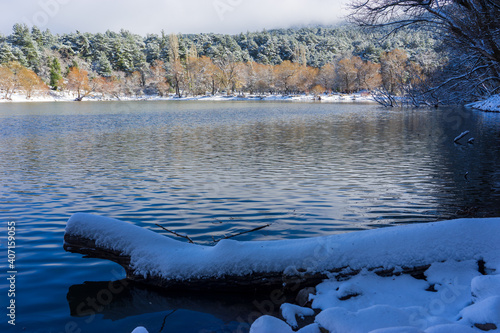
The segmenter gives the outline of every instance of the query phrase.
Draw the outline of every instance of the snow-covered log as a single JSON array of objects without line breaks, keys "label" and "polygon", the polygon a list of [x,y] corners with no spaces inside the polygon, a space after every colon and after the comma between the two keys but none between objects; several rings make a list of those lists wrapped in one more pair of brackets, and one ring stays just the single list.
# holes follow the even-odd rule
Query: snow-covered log
[{"label": "snow-covered log", "polygon": [[299,287],[316,284],[326,277],[336,276],[340,278],[354,274],[365,268],[373,270],[382,275],[405,273],[418,274],[427,268],[431,263],[448,260],[476,260],[481,263],[485,254],[500,251],[500,219],[464,219],[400,226],[320,237],[300,239],[271,241],[249,241],[221,240],[216,246],[205,246],[185,243],[119,220],[87,214],[79,213],[73,215],[67,223],[64,247],[67,251],[83,254],[87,257],[107,259],[116,262],[125,268],[128,279],[165,288],[179,288],[196,290],[207,289],[238,290],[288,286]]}]

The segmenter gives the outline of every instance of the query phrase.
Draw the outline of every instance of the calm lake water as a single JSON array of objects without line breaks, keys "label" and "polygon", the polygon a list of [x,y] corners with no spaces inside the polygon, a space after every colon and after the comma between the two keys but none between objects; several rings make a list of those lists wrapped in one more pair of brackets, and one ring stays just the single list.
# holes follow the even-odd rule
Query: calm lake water
[{"label": "calm lake water", "polygon": [[[74,212],[87,212],[121,219],[163,233],[155,223],[189,236],[199,243],[211,244],[212,239],[269,224],[267,228],[235,238],[241,240],[267,240],[309,237],[406,224],[469,216],[500,216],[500,114],[478,112],[463,108],[388,110],[371,104],[343,104],[252,102],[182,102],[109,102],[0,104],[0,232],[2,259],[0,266],[1,332],[131,332],[136,326],[143,325],[151,332],[244,332],[259,314],[276,311],[280,305],[271,304],[266,296],[167,294],[141,287],[122,288],[122,281],[112,286],[109,281],[123,279],[124,273],[118,265],[65,252],[62,247],[65,222]],[[6,238],[9,221],[15,222],[17,234],[16,263],[16,328],[7,325],[6,310],[8,299]],[[452,140],[465,129],[472,133],[458,145]],[[87,316],[76,317],[77,308]],[[475,144],[466,143],[472,135]]]}]

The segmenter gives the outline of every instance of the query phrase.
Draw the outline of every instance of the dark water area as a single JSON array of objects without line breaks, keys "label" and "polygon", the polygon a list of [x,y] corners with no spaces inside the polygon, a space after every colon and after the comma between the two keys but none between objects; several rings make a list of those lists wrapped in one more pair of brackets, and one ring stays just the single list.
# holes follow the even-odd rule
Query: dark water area
[{"label": "dark water area", "polygon": [[[62,248],[65,223],[74,212],[86,212],[121,219],[166,235],[156,224],[189,236],[196,242],[209,245],[217,238],[269,224],[266,228],[234,238],[240,240],[272,240],[321,236],[412,223],[422,223],[455,218],[500,216],[500,114],[480,112],[461,107],[432,109],[387,109],[371,104],[337,104],[274,102],[109,102],[0,104],[0,261],[0,299],[3,310],[9,305],[7,245],[8,223],[16,222],[16,327],[7,324],[7,310],[2,311],[1,332],[130,332],[137,326],[144,326],[151,332],[246,332],[249,323],[264,313],[277,313],[283,295],[204,295],[197,293],[167,293],[129,284],[121,267],[111,262],[83,258],[79,255],[67,253]],[[456,144],[452,140],[466,129],[471,133]]]}]

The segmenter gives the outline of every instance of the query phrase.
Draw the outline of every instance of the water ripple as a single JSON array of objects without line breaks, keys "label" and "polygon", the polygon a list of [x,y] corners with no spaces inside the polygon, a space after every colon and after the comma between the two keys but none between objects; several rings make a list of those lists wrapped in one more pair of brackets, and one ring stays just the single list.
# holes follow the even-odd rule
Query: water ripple
[{"label": "water ripple", "polygon": [[[84,260],[61,249],[66,220],[75,212],[95,213],[124,220],[169,236],[156,223],[206,244],[218,238],[268,224],[267,228],[237,237],[241,240],[264,240],[309,237],[457,217],[457,213],[473,206],[483,215],[500,215],[500,154],[498,126],[491,125],[488,117],[465,110],[395,110],[389,112],[376,106],[279,103],[88,103],[66,104],[62,103],[24,106],[0,105],[0,221],[17,221],[20,276],[20,311],[31,314],[26,323],[31,329],[37,321],[44,322],[51,331],[64,331],[63,325],[68,319],[66,295],[69,286],[97,279],[112,280],[125,273],[116,264],[90,259]],[[452,139],[465,128],[475,134],[477,145],[455,146]],[[49,314],[47,306],[55,319],[51,325],[44,318]],[[462,119],[461,124],[450,123],[449,119]],[[98,319],[95,325],[103,328],[103,319]]]}]

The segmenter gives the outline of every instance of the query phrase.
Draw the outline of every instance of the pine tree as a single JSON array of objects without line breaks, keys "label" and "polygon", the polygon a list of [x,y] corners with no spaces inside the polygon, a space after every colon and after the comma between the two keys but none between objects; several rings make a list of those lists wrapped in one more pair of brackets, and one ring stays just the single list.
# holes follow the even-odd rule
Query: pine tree
[{"label": "pine tree", "polygon": [[39,45],[42,46],[43,44],[43,35],[39,28],[37,26],[33,26],[31,30],[31,36],[34,41]]},{"label": "pine tree", "polygon": [[14,47],[12,50],[12,54],[14,55],[15,61],[19,62],[22,66],[27,66],[27,62],[26,58],[24,54],[19,47]]},{"label": "pine tree", "polygon": [[22,50],[26,58],[28,67],[36,72],[40,71],[40,62],[41,58],[40,53],[38,49],[38,45],[35,41],[30,38],[26,41],[26,43]]},{"label": "pine tree", "polygon": [[8,43],[4,42],[1,44],[0,45],[0,64],[2,64],[10,62],[16,60],[16,58],[14,54],[13,53],[12,47]]},{"label": "pine tree", "polygon": [[102,52],[98,52],[98,55],[96,60],[94,61],[93,66],[94,70],[100,75],[104,77],[110,77],[112,74],[112,70],[113,72],[112,66],[110,62],[106,56],[104,52],[100,51]]},{"label": "pine tree", "polygon": [[57,90],[60,88],[60,81],[62,78],[61,70],[61,66],[59,61],[57,58],[53,58],[51,62],[50,63],[50,83],[49,83],[52,88],[52,89]]},{"label": "pine tree", "polygon": [[27,25],[25,24],[15,24],[13,27],[13,31],[9,38],[9,40],[14,46],[18,46],[20,47],[25,46],[25,42],[27,38],[31,38],[30,35],[30,31]]}]

